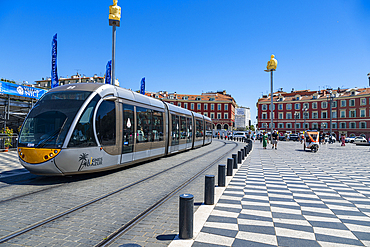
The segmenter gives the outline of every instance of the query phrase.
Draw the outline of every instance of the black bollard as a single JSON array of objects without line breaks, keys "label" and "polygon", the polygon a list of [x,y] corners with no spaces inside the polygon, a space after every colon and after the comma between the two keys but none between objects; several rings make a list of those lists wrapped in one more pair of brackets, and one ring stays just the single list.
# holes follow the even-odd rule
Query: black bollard
[{"label": "black bollard", "polygon": [[244,150],[245,157],[247,157],[248,151],[247,153],[248,147],[246,146],[245,145]]},{"label": "black bollard", "polygon": [[205,178],[205,186],[204,203],[206,205],[212,205],[214,204],[215,184],[215,176],[213,175],[206,175]]},{"label": "black bollard", "polygon": [[180,201],[179,204],[179,238],[182,239],[189,239],[193,238],[193,214],[194,196],[190,194],[183,194],[179,196]]},{"label": "black bollard", "polygon": [[232,154],[232,157],[234,161],[233,162],[233,168],[235,169],[239,168],[237,166],[237,154]]},{"label": "black bollard", "polygon": [[244,149],[242,149],[240,150],[242,155],[240,156],[242,156],[242,160],[246,159],[245,158],[245,156]]},{"label": "black bollard", "polygon": [[225,187],[226,181],[226,166],[224,164],[220,164],[218,167],[218,186],[221,187]]},{"label": "black bollard", "polygon": [[228,158],[227,161],[227,176],[231,176],[233,175],[233,171],[234,159],[232,158]]},{"label": "black bollard", "polygon": [[242,162],[242,158],[241,154],[242,156],[241,151],[238,151],[238,157],[237,155],[238,163],[239,164],[243,163]]}]

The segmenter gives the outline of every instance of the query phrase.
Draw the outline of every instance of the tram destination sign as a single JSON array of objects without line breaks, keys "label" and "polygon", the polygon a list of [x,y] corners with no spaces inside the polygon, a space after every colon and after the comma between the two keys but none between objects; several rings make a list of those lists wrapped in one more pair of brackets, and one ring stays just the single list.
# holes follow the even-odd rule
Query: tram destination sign
[{"label": "tram destination sign", "polygon": [[17,84],[0,81],[0,93],[11,95],[26,97],[37,99],[40,99],[41,96],[47,92],[47,90],[31,87],[20,85]]}]

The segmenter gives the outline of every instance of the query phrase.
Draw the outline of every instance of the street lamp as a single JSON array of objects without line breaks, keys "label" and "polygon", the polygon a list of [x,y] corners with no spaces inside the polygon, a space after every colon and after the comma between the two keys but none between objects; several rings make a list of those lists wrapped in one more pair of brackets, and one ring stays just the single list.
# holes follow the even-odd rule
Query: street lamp
[{"label": "street lamp", "polygon": [[306,105],[303,109],[303,113],[304,115],[303,114],[304,118],[304,131],[306,134],[306,116],[308,108],[307,110]]},{"label": "street lamp", "polygon": [[369,81],[369,87],[370,85],[370,73],[367,74]]},{"label": "street lamp", "polygon": [[334,97],[335,99],[335,94],[333,94],[332,89],[328,89],[330,94],[328,95],[327,96],[327,100],[329,101],[330,107],[330,130],[329,139],[332,134],[332,104]]},{"label": "street lamp", "polygon": [[277,66],[277,61],[274,57],[276,56],[272,55],[271,54],[271,58],[269,62],[268,60],[267,66],[265,72],[271,72],[271,102],[270,106],[271,116],[271,139],[272,141],[273,125],[273,71],[275,71]]},{"label": "street lamp", "polygon": [[112,42],[112,64],[111,62],[112,70],[112,80],[111,84],[115,85],[115,55],[116,35],[116,28],[117,26],[120,27],[121,9],[117,4],[118,2],[118,0],[113,0],[113,6],[112,4],[109,8],[109,25],[113,27]]},{"label": "street lamp", "polygon": [[295,135],[296,133],[296,120],[299,113],[297,112],[296,111],[294,115],[295,117]]}]

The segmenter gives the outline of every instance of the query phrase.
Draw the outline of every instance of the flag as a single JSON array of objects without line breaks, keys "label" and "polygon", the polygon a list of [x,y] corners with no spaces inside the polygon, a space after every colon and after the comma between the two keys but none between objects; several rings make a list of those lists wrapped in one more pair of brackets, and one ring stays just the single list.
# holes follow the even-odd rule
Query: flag
[{"label": "flag", "polygon": [[56,33],[53,37],[52,46],[52,63],[51,80],[51,88],[54,88],[58,86],[59,84],[58,80],[57,65],[57,35]]},{"label": "flag", "polygon": [[140,93],[144,95],[145,95],[145,78],[146,77],[142,78],[141,83],[141,88]]},{"label": "flag", "polygon": [[106,66],[106,70],[105,81],[106,84],[111,84],[111,66],[112,60],[109,60]]}]

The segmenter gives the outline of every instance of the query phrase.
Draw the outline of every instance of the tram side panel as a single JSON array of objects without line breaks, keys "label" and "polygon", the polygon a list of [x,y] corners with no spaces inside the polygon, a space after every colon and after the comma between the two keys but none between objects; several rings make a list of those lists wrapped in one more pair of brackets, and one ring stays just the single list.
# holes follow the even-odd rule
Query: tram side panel
[{"label": "tram side panel", "polygon": [[55,165],[65,174],[83,173],[93,170],[105,170],[120,165],[122,137],[117,135],[120,131],[120,124],[115,121],[120,118],[121,114],[118,110],[122,109],[118,103],[119,102],[101,99],[91,110],[90,107],[93,101],[86,108],[80,118],[74,129],[68,143],[67,147],[63,149],[57,157],[55,157]]},{"label": "tram side panel", "polygon": [[195,117],[195,123],[194,121],[195,126],[194,147],[198,147],[203,145],[204,139],[204,132],[203,119],[199,117]]},{"label": "tram side panel", "polygon": [[212,124],[211,120],[207,119],[205,119],[205,144],[210,144],[212,141]]}]

